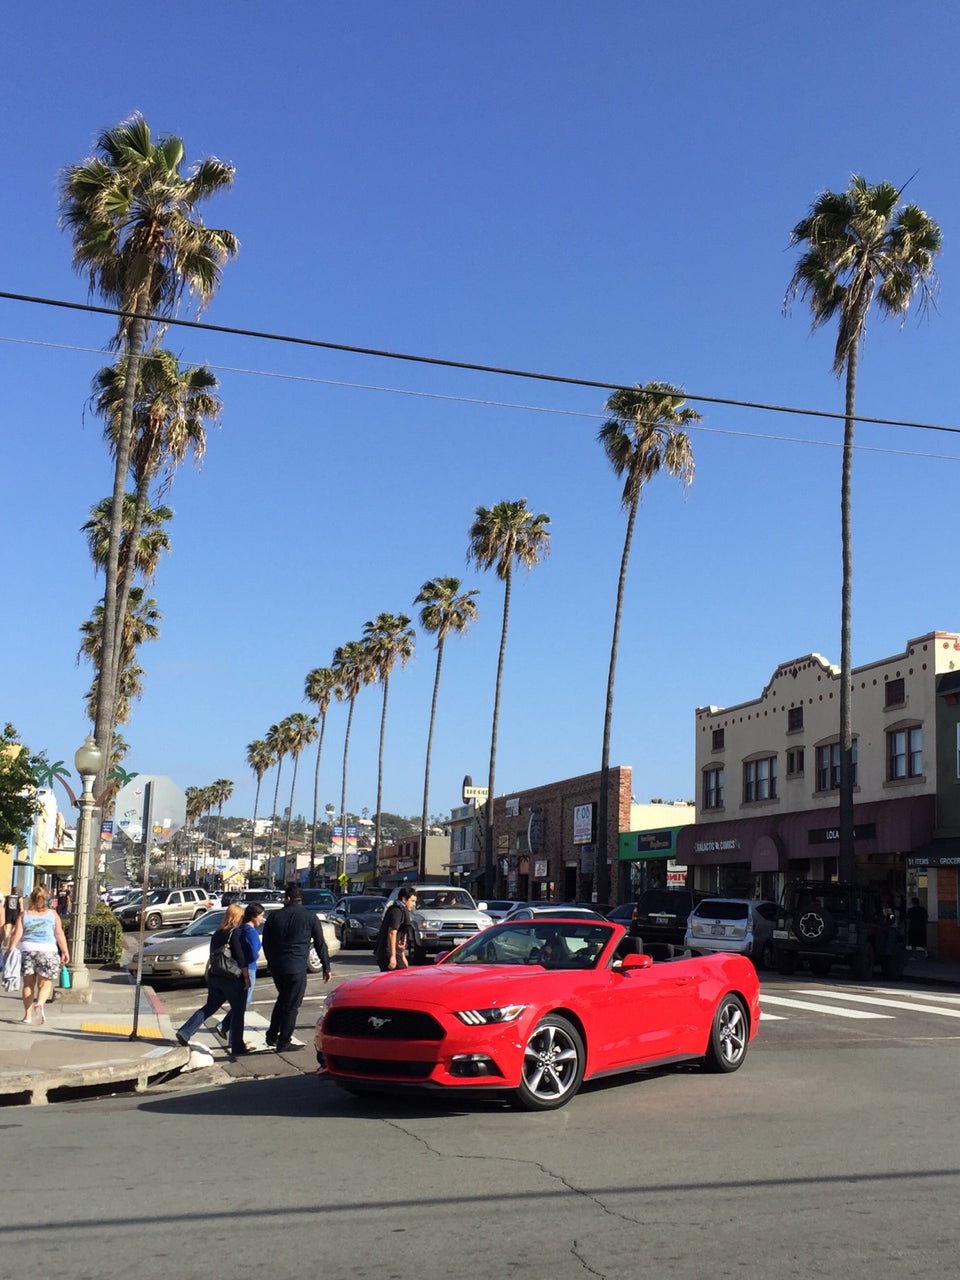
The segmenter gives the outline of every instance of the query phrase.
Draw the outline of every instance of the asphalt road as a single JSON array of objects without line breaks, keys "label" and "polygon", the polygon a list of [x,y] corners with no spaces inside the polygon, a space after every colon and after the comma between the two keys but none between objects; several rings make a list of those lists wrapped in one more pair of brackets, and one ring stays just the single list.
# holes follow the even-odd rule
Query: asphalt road
[{"label": "asphalt road", "polygon": [[141,1280],[222,1276],[261,1271],[278,1280],[320,1273],[327,1280],[477,1280],[500,1277],[614,1280],[803,1277],[883,1280],[958,1275],[956,1205],[960,1188],[956,1079],[960,996],[874,986],[854,987],[774,978],[764,983],[765,1024],[741,1072],[720,1078],[689,1069],[640,1074],[588,1087],[561,1112],[528,1115],[493,1101],[354,1100],[314,1074],[306,1052],[291,1075],[204,1088],[5,1112],[3,1141],[7,1173],[0,1244],[3,1275],[67,1279],[133,1273]]}]

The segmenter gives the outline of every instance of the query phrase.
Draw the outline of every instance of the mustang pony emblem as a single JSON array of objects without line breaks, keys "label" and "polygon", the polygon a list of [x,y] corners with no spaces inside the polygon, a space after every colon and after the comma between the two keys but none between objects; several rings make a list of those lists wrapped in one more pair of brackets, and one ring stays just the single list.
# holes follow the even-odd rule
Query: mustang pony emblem
[{"label": "mustang pony emblem", "polygon": [[372,1016],[367,1020],[374,1029],[379,1030],[388,1023],[391,1019],[388,1019]]}]

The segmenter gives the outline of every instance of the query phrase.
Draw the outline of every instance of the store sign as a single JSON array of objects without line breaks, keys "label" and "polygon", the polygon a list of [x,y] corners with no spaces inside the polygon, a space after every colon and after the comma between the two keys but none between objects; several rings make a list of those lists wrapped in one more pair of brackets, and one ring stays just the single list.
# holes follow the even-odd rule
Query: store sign
[{"label": "store sign", "polygon": [[533,808],[530,813],[527,830],[528,848],[531,852],[535,853],[541,849],[543,844],[543,817],[541,808]]},{"label": "store sign", "polygon": [[546,859],[536,860],[534,864],[534,877],[538,879],[545,879],[548,874],[548,863]]},{"label": "store sign", "polygon": [[653,852],[669,850],[673,848],[673,832],[669,830],[642,832],[636,834],[636,849],[641,852]]},{"label": "store sign", "polygon": [[[819,844],[839,842],[840,838],[839,827],[819,829],[813,829],[808,832],[808,844]],[[876,839],[876,827],[874,823],[855,825],[853,831],[854,839]]]},{"label": "store sign", "polygon": [[520,813],[520,804],[519,797],[511,797],[506,799],[505,804],[505,817],[518,817]]},{"label": "store sign", "polygon": [[724,840],[705,841],[695,842],[693,846],[693,852],[698,853],[719,852],[733,850],[740,850],[740,840],[736,837]]},{"label": "store sign", "polygon": [[594,810],[595,806],[591,803],[574,806],[573,815],[573,844],[589,844],[593,841]]}]

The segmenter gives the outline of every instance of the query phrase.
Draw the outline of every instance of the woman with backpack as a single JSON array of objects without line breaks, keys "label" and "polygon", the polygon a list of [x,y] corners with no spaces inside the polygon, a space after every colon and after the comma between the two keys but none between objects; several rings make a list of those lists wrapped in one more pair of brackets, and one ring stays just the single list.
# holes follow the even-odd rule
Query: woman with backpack
[{"label": "woman with backpack", "polygon": [[243,1041],[245,1008],[249,981],[249,965],[256,961],[243,929],[244,909],[240,904],[232,903],[226,908],[221,926],[212,934],[206,977],[208,993],[206,1001],[183,1025],[176,1033],[176,1039],[181,1045],[188,1046],[191,1036],[197,1032],[206,1019],[214,1014],[225,1004],[229,1004],[231,1016],[230,1031],[230,1047],[231,1059],[249,1052]]}]

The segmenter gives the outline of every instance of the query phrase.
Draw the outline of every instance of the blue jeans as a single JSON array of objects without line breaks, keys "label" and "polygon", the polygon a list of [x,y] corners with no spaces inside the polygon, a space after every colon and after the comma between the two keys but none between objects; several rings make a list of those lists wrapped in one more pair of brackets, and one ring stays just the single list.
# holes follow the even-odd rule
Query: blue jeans
[{"label": "blue jeans", "polygon": [[230,1048],[232,1053],[242,1053],[244,1049],[243,1039],[245,1010],[247,1001],[247,992],[242,979],[229,979],[221,978],[215,983],[209,982],[207,998],[203,1006],[192,1015],[179,1030],[179,1034],[188,1040],[197,1032],[205,1021],[215,1013],[226,1003],[230,1004],[231,1022]]},{"label": "blue jeans", "polygon": [[[252,1002],[252,998],[256,980],[256,964],[248,966],[250,982],[247,993],[245,1008],[249,1008]],[[225,1035],[229,1036],[232,1023],[232,1010],[229,1010],[221,1023],[221,1028]]]}]

